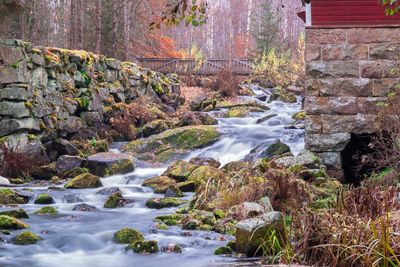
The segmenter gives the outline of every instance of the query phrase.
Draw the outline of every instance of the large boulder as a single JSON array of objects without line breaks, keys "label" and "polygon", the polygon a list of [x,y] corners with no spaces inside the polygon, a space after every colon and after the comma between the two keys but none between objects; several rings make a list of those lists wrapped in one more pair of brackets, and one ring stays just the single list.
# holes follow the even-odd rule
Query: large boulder
[{"label": "large boulder", "polygon": [[260,247],[263,243],[265,239],[270,237],[274,231],[277,238],[281,240],[285,237],[284,228],[284,222],[282,214],[278,212],[270,212],[265,214],[260,218],[247,219],[239,222],[236,226],[236,249],[238,253],[243,253],[250,257],[261,256],[263,251]]},{"label": "large boulder", "polygon": [[3,188],[1,189],[0,187],[0,204],[5,205],[21,204],[25,204],[29,202],[30,198],[29,196],[19,193],[19,192],[12,189]]},{"label": "large boulder", "polygon": [[83,158],[76,156],[63,155],[57,159],[56,165],[56,169],[58,173],[61,173],[72,170],[76,168],[81,166],[81,165],[84,160]]},{"label": "large boulder", "polygon": [[25,223],[15,218],[5,215],[0,215],[0,229],[11,230],[16,230],[28,228],[28,225]]},{"label": "large boulder", "polygon": [[164,175],[172,178],[180,182],[186,181],[189,176],[195,169],[199,167],[199,166],[192,164],[182,160],[179,160],[174,163],[168,167],[168,169],[162,174]]},{"label": "large boulder", "polygon": [[164,198],[151,198],[147,200],[145,204],[146,206],[147,207],[153,209],[159,209],[172,207],[176,207],[184,204],[188,202],[187,201],[179,199],[179,198],[166,197]]},{"label": "large boulder", "polygon": [[113,238],[114,242],[118,243],[119,244],[130,244],[139,241],[143,241],[144,239],[144,237],[142,233],[134,229],[129,228],[125,228],[120,230],[115,233]]},{"label": "large boulder", "polygon": [[18,210],[9,210],[0,212],[0,215],[4,215],[12,217],[19,219],[22,219],[29,218],[29,217],[25,210],[21,209],[16,209]]},{"label": "large boulder", "polygon": [[165,193],[170,186],[175,184],[176,182],[172,179],[166,176],[158,176],[151,178],[147,179],[143,182],[142,186],[146,186],[150,187],[154,189],[155,193]]},{"label": "large boulder", "polygon": [[20,233],[14,238],[14,244],[19,245],[29,245],[37,243],[39,241],[43,239],[34,233],[29,231],[25,231]]},{"label": "large boulder", "polygon": [[130,155],[120,153],[116,153],[102,152],[104,153],[99,153],[88,157],[86,164],[87,168],[89,169],[91,173],[101,177],[104,177],[117,174],[124,174],[133,171],[134,167],[132,159]]},{"label": "large boulder", "polygon": [[64,187],[68,189],[76,189],[95,188],[100,187],[103,185],[102,184],[99,177],[91,174],[89,173],[85,173],[80,175],[79,175],[68,182]]},{"label": "large boulder", "polygon": [[192,150],[210,145],[216,141],[217,141],[220,135],[216,128],[211,126],[188,126],[166,131],[160,134],[154,135],[146,139],[142,139],[134,141],[123,147],[123,151],[131,154],[140,160],[144,161],[163,162],[168,161],[170,162],[180,155],[187,153]]},{"label": "large boulder", "polygon": [[216,168],[209,166],[201,166],[197,168],[189,175],[188,180],[194,182],[197,188],[201,183],[206,183],[209,179],[213,179],[217,180],[221,179],[225,176],[224,172]]},{"label": "large boulder", "polygon": [[43,194],[38,195],[34,201],[34,204],[38,204],[43,205],[51,204],[55,203],[55,202],[54,198],[49,195],[45,193],[41,193]]}]

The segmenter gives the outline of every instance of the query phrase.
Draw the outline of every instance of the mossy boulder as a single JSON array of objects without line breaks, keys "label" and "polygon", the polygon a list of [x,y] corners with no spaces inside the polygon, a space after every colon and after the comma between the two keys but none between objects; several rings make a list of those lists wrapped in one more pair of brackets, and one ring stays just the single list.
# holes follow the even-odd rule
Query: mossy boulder
[{"label": "mossy boulder", "polygon": [[120,192],[115,192],[109,196],[106,200],[104,204],[104,208],[110,209],[115,208],[121,208],[134,201],[127,199],[125,199]]},{"label": "mossy boulder", "polygon": [[179,182],[181,182],[186,181],[189,176],[195,169],[199,167],[198,165],[195,165],[182,160],[178,160],[169,166],[168,169],[162,174],[164,175],[172,178]]},{"label": "mossy boulder", "polygon": [[254,107],[248,106],[250,107],[235,107],[228,110],[226,114],[226,117],[231,118],[237,118],[237,117],[241,118],[249,116],[250,113],[255,112],[265,112],[265,110],[259,107]]},{"label": "mossy boulder", "polygon": [[139,241],[143,241],[144,239],[144,237],[142,233],[137,230],[129,228],[125,228],[120,230],[115,233],[113,238],[114,242],[118,243],[119,244],[130,244]]},{"label": "mossy boulder", "polygon": [[55,200],[49,195],[45,193],[38,195],[34,201],[34,204],[46,205],[55,203]]},{"label": "mossy boulder", "polygon": [[158,176],[151,178],[147,179],[143,182],[142,186],[145,186],[153,188],[155,191],[155,193],[165,193],[166,191],[170,186],[175,184],[175,181],[172,179],[166,176]]},{"label": "mossy boulder", "polygon": [[99,177],[89,173],[86,173],[79,175],[68,182],[64,187],[68,189],[78,189],[93,188],[97,188],[102,186],[102,184]]},{"label": "mossy boulder", "polygon": [[203,224],[211,225],[212,226],[217,223],[217,221],[213,212],[207,211],[193,209],[189,214],[189,217],[199,221]]},{"label": "mossy boulder", "polygon": [[214,252],[214,255],[228,255],[232,254],[232,249],[229,247],[221,247],[217,248]]},{"label": "mossy boulder", "polygon": [[12,217],[19,219],[29,218],[29,217],[25,210],[21,209],[16,209],[18,210],[14,210],[4,211],[0,212],[0,215],[4,215]]},{"label": "mossy boulder", "polygon": [[174,185],[170,185],[172,186],[169,186],[165,193],[165,197],[182,197],[184,196],[183,192]]},{"label": "mossy boulder", "polygon": [[34,212],[34,214],[39,215],[52,215],[59,214],[58,210],[55,207],[47,206],[45,207],[44,207]]},{"label": "mossy boulder", "polygon": [[290,147],[279,140],[277,140],[277,141],[269,146],[265,151],[261,153],[260,157],[263,158],[271,158],[276,156],[280,156],[291,152]]},{"label": "mossy boulder", "polygon": [[133,171],[134,167],[133,162],[131,156],[126,154],[118,153],[102,152],[104,153],[99,153],[89,156],[87,160],[86,166],[92,174],[102,177],[105,177],[117,174],[124,174]]},{"label": "mossy boulder", "polygon": [[182,229],[187,230],[198,230],[202,224],[203,223],[199,220],[195,219],[190,219],[188,220],[183,224]]},{"label": "mossy boulder", "polygon": [[25,204],[29,202],[30,197],[29,197],[18,192],[12,189],[5,188],[1,188],[3,189],[0,189],[0,204],[6,205],[19,204]]},{"label": "mossy boulder", "polygon": [[141,254],[153,254],[158,252],[159,250],[157,241],[153,240],[145,241],[147,240],[143,240],[141,241],[137,241],[132,243],[126,247],[127,252],[128,251],[131,250],[136,253]]},{"label": "mossy boulder", "polygon": [[172,207],[176,207],[184,204],[188,202],[187,201],[179,199],[180,198],[166,197],[164,198],[151,198],[147,200],[145,204],[146,206],[147,207],[153,209],[159,209]]},{"label": "mossy boulder", "polygon": [[25,231],[20,233],[14,238],[13,243],[17,245],[29,245],[34,244],[43,239],[34,233],[29,231]]},{"label": "mossy boulder", "polygon": [[181,222],[184,218],[185,217],[181,214],[171,214],[169,215],[164,215],[158,216],[154,219],[158,222],[162,222],[169,226],[177,225],[181,223]]},{"label": "mossy boulder", "polygon": [[11,230],[16,230],[28,228],[29,226],[25,223],[13,217],[12,217],[5,215],[0,215],[0,229]]},{"label": "mossy boulder", "polygon": [[196,169],[189,175],[188,180],[193,182],[196,184],[196,188],[197,187],[203,183],[205,183],[210,179],[218,180],[223,178],[226,174],[224,172],[216,168],[209,166],[201,166]]},{"label": "mossy boulder", "polygon": [[213,143],[218,140],[220,133],[212,126],[205,126],[189,126],[168,130],[160,134],[154,135],[146,139],[141,139],[134,141],[123,147],[123,151],[131,154],[141,161],[163,162],[167,161],[170,162],[180,155],[185,154],[194,149],[204,147]]},{"label": "mossy boulder", "polygon": [[161,133],[169,129],[169,124],[166,120],[156,119],[146,124],[140,128],[138,130],[138,136],[143,137],[148,137],[152,135]]}]

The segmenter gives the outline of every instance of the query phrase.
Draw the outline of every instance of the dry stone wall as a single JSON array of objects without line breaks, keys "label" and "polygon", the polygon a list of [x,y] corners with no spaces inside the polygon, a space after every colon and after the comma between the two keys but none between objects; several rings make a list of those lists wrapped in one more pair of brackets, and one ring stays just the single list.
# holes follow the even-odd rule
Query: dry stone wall
[{"label": "dry stone wall", "polygon": [[173,75],[165,76],[159,73],[141,68],[133,63],[125,62],[84,51],[75,51],[57,48],[35,47],[28,43],[17,40],[0,40],[0,143],[21,152],[25,152],[44,163],[48,162],[50,157],[57,157],[51,154],[51,148],[58,145],[68,150],[68,139],[84,137],[91,138],[95,136],[96,130],[103,121],[103,114],[119,103],[128,103],[141,96],[146,96],[153,101],[172,109],[180,92],[177,77]]},{"label": "dry stone wall", "polygon": [[341,153],[350,140],[352,134],[371,133],[375,131],[376,116],[380,103],[386,100],[387,94],[398,86],[400,75],[400,28],[376,28],[346,28],[340,29],[318,28],[306,28],[306,75],[307,73],[305,106],[306,114],[306,147],[310,150],[319,154],[327,166],[332,170],[342,171],[342,160]]}]

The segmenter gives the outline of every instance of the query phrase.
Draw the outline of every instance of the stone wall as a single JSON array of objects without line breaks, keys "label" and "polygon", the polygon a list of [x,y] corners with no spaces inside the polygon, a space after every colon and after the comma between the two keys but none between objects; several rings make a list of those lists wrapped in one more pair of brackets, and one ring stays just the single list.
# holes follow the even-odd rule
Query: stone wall
[{"label": "stone wall", "polygon": [[[57,146],[68,150],[68,139],[91,138],[96,137],[96,131],[103,121],[104,114],[120,103],[128,103],[140,97],[145,96],[167,109],[173,110],[180,93],[179,84],[175,75],[167,76],[141,68],[133,63],[123,62],[84,51],[75,51],[57,48],[35,47],[28,43],[17,40],[0,40],[0,144],[28,154],[44,163],[48,162],[57,158]],[[0,147],[0,165],[2,158],[2,151]]]},{"label": "stone wall", "polygon": [[306,147],[320,155],[326,165],[332,170],[342,171],[341,153],[351,138],[351,134],[374,133],[378,103],[385,101],[387,94],[399,84],[400,72],[400,28],[393,28],[342,28],[338,29],[312,28],[306,29],[306,70],[307,74],[305,107],[306,113]]}]

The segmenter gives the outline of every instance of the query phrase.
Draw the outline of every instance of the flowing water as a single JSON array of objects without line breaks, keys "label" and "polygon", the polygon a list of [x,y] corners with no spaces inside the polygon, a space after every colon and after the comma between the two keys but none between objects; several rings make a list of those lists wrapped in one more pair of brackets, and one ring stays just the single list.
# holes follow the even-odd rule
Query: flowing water
[{"label": "flowing water", "polygon": [[[171,227],[167,230],[155,230],[154,220],[156,216],[173,212],[174,208],[155,210],[146,208],[144,204],[147,198],[163,196],[154,194],[152,190],[141,186],[144,179],[161,174],[168,166],[136,168],[134,172],[123,175],[117,175],[102,179],[104,187],[119,187],[125,198],[134,199],[134,203],[123,208],[110,210],[102,208],[107,195],[95,194],[101,189],[69,190],[50,190],[46,187],[31,187],[35,194],[47,192],[55,198],[56,202],[53,206],[59,210],[60,214],[55,216],[41,216],[31,214],[41,206],[31,204],[21,205],[31,217],[25,220],[30,226],[32,231],[45,239],[36,244],[27,246],[19,246],[6,242],[0,244],[0,266],[39,267],[125,267],[138,266],[142,267],[159,266],[209,266],[229,264],[235,262],[235,258],[213,256],[213,252],[217,247],[224,246],[231,237],[226,237],[212,232],[190,231],[190,236],[178,227]],[[218,128],[223,134],[220,140],[211,146],[193,152],[184,159],[198,156],[213,157],[223,164],[241,159],[255,147],[261,143],[267,144],[279,139],[290,146],[293,153],[298,153],[303,147],[303,130],[291,129],[284,128],[294,121],[291,116],[301,108],[300,99],[298,103],[290,104],[277,101],[268,104],[260,101],[271,109],[262,113],[253,113],[247,118],[218,118],[219,123]],[[144,233],[146,239],[158,241],[160,248],[172,243],[181,245],[183,249],[183,254],[161,253],[150,255],[140,255],[125,252],[124,245],[115,244],[112,240],[114,233],[124,227],[137,229]],[[73,211],[72,208],[78,203],[84,203],[94,206],[99,210],[89,212]],[[278,115],[260,124],[256,123],[257,119],[270,114]],[[69,203],[65,200],[72,195],[81,199],[76,203]],[[257,94],[265,93],[257,87],[253,87],[253,91]],[[112,150],[117,152],[121,144],[113,144]],[[190,199],[193,194],[186,194],[185,198]],[[245,97],[246,100],[254,100],[254,97]]]}]

